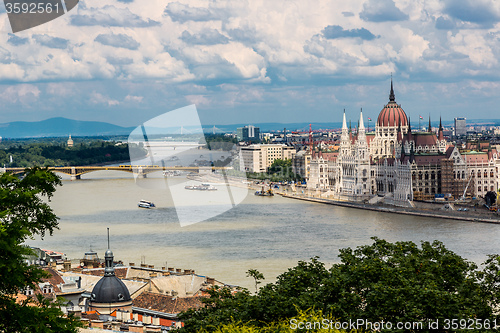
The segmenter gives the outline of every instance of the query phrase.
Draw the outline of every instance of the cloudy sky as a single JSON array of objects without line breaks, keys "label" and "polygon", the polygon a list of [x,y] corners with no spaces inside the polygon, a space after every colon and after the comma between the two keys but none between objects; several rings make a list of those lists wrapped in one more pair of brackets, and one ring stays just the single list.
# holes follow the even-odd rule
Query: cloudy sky
[{"label": "cloudy sky", "polygon": [[362,107],[366,116],[375,118],[388,100],[392,72],[397,101],[412,119],[431,114],[434,119],[452,120],[456,115],[471,118],[499,118],[500,86],[500,0],[352,0],[348,1],[260,0],[237,1],[201,0],[178,1],[156,0],[83,0],[69,13],[46,24],[13,35],[2,2],[0,9],[0,122],[40,120],[60,116],[73,119],[105,121],[124,126],[135,126],[162,113],[192,104],[196,105],[203,123],[210,124],[273,122],[340,122],[343,108],[354,120]]}]

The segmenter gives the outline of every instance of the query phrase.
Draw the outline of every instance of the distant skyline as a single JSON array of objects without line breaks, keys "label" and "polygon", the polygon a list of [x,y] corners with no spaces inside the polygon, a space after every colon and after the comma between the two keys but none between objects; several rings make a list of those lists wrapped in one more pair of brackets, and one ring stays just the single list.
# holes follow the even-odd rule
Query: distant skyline
[{"label": "distant skyline", "polygon": [[356,120],[362,107],[365,117],[374,121],[388,100],[392,73],[397,101],[409,116],[417,122],[419,116],[450,121],[455,117],[474,119],[497,119],[500,87],[500,2],[489,0],[432,0],[426,1],[390,0],[318,1],[314,2],[283,0],[269,2],[253,0],[245,1],[84,0],[69,13],[49,23],[12,35],[3,2],[0,2],[0,122],[35,121],[58,117],[80,120],[106,122],[130,128],[161,114],[194,103],[204,124],[340,122],[344,108],[349,119]]}]

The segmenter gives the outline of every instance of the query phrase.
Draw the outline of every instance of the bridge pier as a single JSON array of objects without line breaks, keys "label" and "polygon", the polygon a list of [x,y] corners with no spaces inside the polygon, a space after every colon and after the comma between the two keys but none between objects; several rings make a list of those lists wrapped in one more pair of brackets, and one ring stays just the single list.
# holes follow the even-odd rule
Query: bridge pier
[{"label": "bridge pier", "polygon": [[72,182],[74,180],[81,179],[81,175],[77,175],[76,173],[76,169],[77,168],[73,167],[71,169],[71,178]]},{"label": "bridge pier", "polygon": [[140,178],[147,178],[147,174],[145,173],[144,172],[142,167],[140,166],[136,169],[137,177]]}]

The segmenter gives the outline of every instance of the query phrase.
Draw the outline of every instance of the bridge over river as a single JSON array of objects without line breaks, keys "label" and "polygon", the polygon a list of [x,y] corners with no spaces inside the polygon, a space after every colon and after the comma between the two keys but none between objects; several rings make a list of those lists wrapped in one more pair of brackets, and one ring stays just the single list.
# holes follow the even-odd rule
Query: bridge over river
[{"label": "bridge over river", "polygon": [[[71,180],[81,179],[81,175],[97,171],[103,171],[107,170],[112,171],[120,171],[133,173],[141,177],[146,178],[148,174],[155,172],[170,170],[175,171],[187,171],[201,173],[210,173],[216,170],[228,169],[225,167],[206,167],[196,166],[192,167],[174,166],[141,165],[140,165],[121,165],[117,166],[74,166],[50,167],[47,169],[71,176]],[[0,168],[0,172],[10,172],[16,174],[23,174],[26,168]]]}]

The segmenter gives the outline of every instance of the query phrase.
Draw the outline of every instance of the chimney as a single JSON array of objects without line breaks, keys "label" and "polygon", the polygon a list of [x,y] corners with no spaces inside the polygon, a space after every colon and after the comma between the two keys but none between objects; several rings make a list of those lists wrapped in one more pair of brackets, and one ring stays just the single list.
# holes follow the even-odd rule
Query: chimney
[{"label": "chimney", "polygon": [[69,272],[67,271],[71,271],[71,261],[64,261],[63,266],[63,270]]}]

